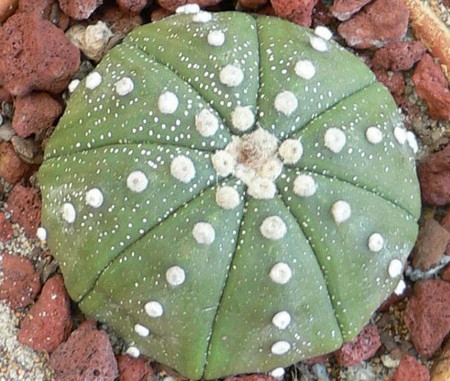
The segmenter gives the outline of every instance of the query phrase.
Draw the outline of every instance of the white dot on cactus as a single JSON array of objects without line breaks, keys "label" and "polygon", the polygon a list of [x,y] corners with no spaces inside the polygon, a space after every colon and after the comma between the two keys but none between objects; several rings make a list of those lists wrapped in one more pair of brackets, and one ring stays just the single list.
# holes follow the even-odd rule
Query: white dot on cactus
[{"label": "white dot on cactus", "polygon": [[417,153],[418,151],[418,145],[417,140],[415,134],[411,131],[407,131],[406,134],[406,140],[413,153]]},{"label": "white dot on cactus", "polygon": [[100,189],[96,188],[92,188],[86,192],[86,197],[85,195],[86,203],[89,205],[94,208],[98,208],[102,205],[104,201],[104,197]]},{"label": "white dot on cactus", "polygon": [[368,141],[373,144],[377,144],[381,142],[383,137],[383,135],[380,129],[376,127],[372,126],[368,128],[367,127],[366,133],[367,134],[365,134]]},{"label": "white dot on cactus", "polygon": [[74,207],[71,203],[64,203],[62,207],[62,218],[68,223],[72,223],[75,221],[77,213]]},{"label": "white dot on cactus", "polygon": [[303,153],[303,147],[299,139],[287,139],[279,146],[278,152],[280,156],[285,164],[296,164],[300,159]]},{"label": "white dot on cactus", "polygon": [[388,269],[388,273],[391,278],[394,278],[402,274],[403,270],[403,266],[402,262],[398,259],[393,259],[389,264]]},{"label": "white dot on cactus", "polygon": [[199,12],[200,12],[200,7],[198,4],[194,3],[190,3],[177,7],[175,11],[178,14],[195,14]]},{"label": "white dot on cactus", "polygon": [[166,272],[165,276],[168,283],[173,286],[178,286],[184,283],[186,279],[186,275],[184,269],[178,266],[174,266],[169,268]]},{"label": "white dot on cactus", "polygon": [[276,187],[273,181],[265,178],[255,177],[249,182],[247,191],[249,195],[256,199],[271,199],[275,197],[276,191]]},{"label": "white dot on cactus", "polygon": [[115,89],[116,93],[120,96],[124,96],[132,92],[134,88],[134,84],[131,78],[127,77],[124,77],[117,81],[115,85]]},{"label": "white dot on cactus", "polygon": [[294,193],[301,197],[309,197],[315,194],[317,189],[317,185],[313,177],[309,175],[303,174],[299,174],[294,181]]},{"label": "white dot on cactus", "polygon": [[406,129],[401,127],[395,127],[394,132],[394,136],[398,143],[400,144],[404,144],[406,141],[407,137],[406,133]]},{"label": "white dot on cactus", "polygon": [[212,30],[208,33],[207,40],[209,45],[216,47],[222,46],[225,42],[225,35],[223,31],[219,30]]},{"label": "white dot on cactus", "polygon": [[406,288],[406,284],[404,280],[402,278],[397,285],[394,291],[395,294],[398,295],[402,295],[404,292]]},{"label": "white dot on cactus", "polygon": [[140,356],[140,352],[138,348],[134,346],[129,346],[125,353],[134,358],[138,358]]},{"label": "white dot on cactus", "polygon": [[310,43],[313,49],[320,52],[324,52],[328,50],[328,45],[326,41],[322,38],[318,36],[311,36],[310,39]]},{"label": "white dot on cactus", "polygon": [[334,127],[332,127],[327,129],[324,136],[324,145],[330,150],[335,153],[339,153],[342,150],[346,143],[346,137],[343,131],[338,128]]},{"label": "white dot on cactus", "polygon": [[159,302],[155,301],[149,301],[151,302],[147,302],[144,307],[146,314],[150,317],[156,318],[162,316],[164,311],[162,306]]},{"label": "white dot on cactus", "polygon": [[142,337],[146,337],[148,336],[150,332],[148,328],[140,324],[135,324],[134,329],[134,330],[138,335]]},{"label": "white dot on cactus", "polygon": [[289,325],[291,321],[291,315],[286,311],[280,311],[274,315],[272,319],[272,323],[278,328],[282,330],[286,329]]},{"label": "white dot on cactus", "polygon": [[335,222],[339,224],[344,222],[348,220],[351,216],[351,208],[349,203],[341,200],[334,203],[331,210],[332,215]]},{"label": "white dot on cactus", "polygon": [[213,167],[216,172],[218,176],[226,177],[232,173],[235,165],[235,161],[234,157],[227,152],[223,150],[222,151],[218,151],[213,154],[211,158],[212,163]]},{"label": "white dot on cactus", "polygon": [[195,167],[191,159],[185,156],[182,155],[175,157],[172,161],[170,168],[170,172],[173,177],[180,181],[184,183],[188,183],[195,177],[196,173]]},{"label": "white dot on cactus", "polygon": [[71,81],[68,86],[68,89],[70,93],[73,93],[76,89],[80,83],[80,81],[79,79],[75,79]]},{"label": "white dot on cactus", "polygon": [[196,115],[195,120],[195,125],[197,130],[202,136],[207,137],[213,136],[217,131],[219,126],[219,122],[216,116],[212,112],[207,109],[203,109],[201,112]]},{"label": "white dot on cactus", "polygon": [[199,23],[206,23],[212,20],[212,15],[210,12],[204,11],[200,11],[194,15],[192,19],[194,22]]},{"label": "white dot on cactus", "polygon": [[374,233],[370,235],[368,241],[368,247],[370,251],[375,252],[379,252],[384,246],[384,239],[382,235],[378,233]]},{"label": "white dot on cactus", "polygon": [[165,91],[159,96],[158,103],[158,107],[159,111],[163,114],[173,114],[177,109],[179,104],[178,97],[173,92],[169,91]]},{"label": "white dot on cactus", "polygon": [[299,60],[296,64],[294,68],[296,75],[306,80],[313,78],[316,72],[316,70],[312,62],[308,60]]},{"label": "white dot on cactus", "polygon": [[245,107],[241,106],[237,106],[231,113],[232,123],[233,127],[240,131],[246,131],[252,127],[255,121],[255,117],[249,105]]},{"label": "white dot on cactus", "polygon": [[219,79],[221,83],[229,87],[235,87],[239,86],[242,82],[244,78],[244,74],[241,68],[231,64],[228,64],[222,68],[219,74]]},{"label": "white dot on cactus", "polygon": [[287,231],[287,227],[283,220],[278,216],[272,216],[265,218],[260,227],[260,231],[263,236],[264,237],[271,240],[278,240],[282,238],[286,235]]},{"label": "white dot on cactus", "polygon": [[227,210],[236,208],[240,202],[240,198],[239,194],[237,190],[230,186],[222,186],[217,189],[215,199],[217,204],[222,208]]},{"label": "white dot on cactus", "polygon": [[215,238],[215,231],[212,225],[208,223],[204,222],[199,222],[194,225],[192,232],[192,233],[197,243],[204,245],[210,245],[214,242]]},{"label": "white dot on cactus", "polygon": [[36,233],[37,238],[41,241],[46,241],[47,237],[47,230],[43,227],[38,227]]},{"label": "white dot on cactus", "polygon": [[332,37],[332,33],[329,28],[328,28],[324,26],[317,26],[314,30],[314,34],[324,39],[325,40],[330,40]]},{"label": "white dot on cactus", "polygon": [[132,192],[139,193],[143,191],[147,188],[148,184],[148,180],[145,174],[141,171],[132,171],[128,176],[126,182],[127,186]]},{"label": "white dot on cactus", "polygon": [[259,176],[270,180],[273,181],[277,179],[281,173],[283,169],[283,165],[281,161],[277,158],[272,158],[267,161],[259,168],[258,173]]},{"label": "white dot on cactus", "polygon": [[279,341],[277,342],[276,342],[272,345],[271,350],[272,354],[277,355],[281,355],[286,354],[291,348],[291,344],[286,341]]},{"label": "white dot on cactus", "polygon": [[87,75],[85,85],[88,89],[92,90],[99,86],[100,85],[102,81],[102,77],[101,74],[95,71],[94,71]]},{"label": "white dot on cactus", "polygon": [[298,106],[298,102],[297,98],[294,93],[293,93],[289,91],[283,91],[279,93],[276,95],[274,103],[275,108],[277,111],[282,113],[287,116],[291,115],[297,108]]},{"label": "white dot on cactus", "polygon": [[288,264],[287,264],[283,262],[280,262],[273,265],[269,273],[271,280],[275,283],[283,285],[287,283],[288,283],[292,276],[292,271]]},{"label": "white dot on cactus", "polygon": [[275,378],[280,380],[284,378],[285,373],[285,369],[281,367],[278,367],[269,372],[269,375]]}]

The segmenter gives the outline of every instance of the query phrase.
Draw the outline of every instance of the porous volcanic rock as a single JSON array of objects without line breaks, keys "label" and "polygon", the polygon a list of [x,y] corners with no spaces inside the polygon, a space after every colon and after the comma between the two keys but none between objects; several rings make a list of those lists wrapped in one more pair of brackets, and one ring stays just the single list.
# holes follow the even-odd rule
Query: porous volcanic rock
[{"label": "porous volcanic rock", "polygon": [[22,160],[17,154],[14,149],[10,142],[0,142],[0,176],[7,182],[11,184],[15,184],[19,182],[30,170],[30,165]]},{"label": "porous volcanic rock", "polygon": [[396,71],[402,71],[411,69],[416,62],[420,60],[425,53],[426,50],[424,45],[418,41],[400,41],[389,44],[377,50],[374,54],[371,60],[373,69],[380,69]]},{"label": "porous volcanic rock", "polygon": [[312,19],[312,11],[318,0],[271,0],[271,3],[276,15],[287,19],[297,24],[307,27],[311,25]]},{"label": "porous volcanic rock", "polygon": [[103,2],[103,0],[59,0],[60,6],[64,13],[70,17],[76,20],[83,20],[88,18]]},{"label": "porous volcanic rock", "polygon": [[373,0],[335,0],[330,8],[332,15],[341,21],[345,21],[349,19],[352,15],[356,13],[363,7]]},{"label": "porous volcanic rock", "polygon": [[392,377],[388,381],[430,381],[430,374],[428,368],[421,364],[418,360],[411,356],[406,355],[401,359],[400,363]]},{"label": "porous volcanic rock", "polygon": [[119,371],[119,381],[149,381],[153,379],[154,375],[153,369],[147,360],[141,357],[139,358],[134,358],[128,355],[120,355],[116,357]]},{"label": "porous volcanic rock", "polygon": [[[13,237],[13,230],[10,221],[8,220],[3,212],[0,212],[0,241],[5,242],[9,240]],[[2,190],[0,188],[0,194]]]},{"label": "porous volcanic rock", "polygon": [[18,184],[13,187],[10,193],[7,201],[8,205],[8,208],[12,214],[11,221],[16,222],[25,229],[25,233],[28,237],[33,238],[35,237],[36,231],[40,223],[41,215],[41,209],[42,205],[38,190]]}]

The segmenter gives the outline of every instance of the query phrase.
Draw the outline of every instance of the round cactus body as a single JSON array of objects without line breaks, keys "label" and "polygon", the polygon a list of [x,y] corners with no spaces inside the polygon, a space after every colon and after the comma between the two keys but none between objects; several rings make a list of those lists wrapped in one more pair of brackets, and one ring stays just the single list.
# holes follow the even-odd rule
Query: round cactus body
[{"label": "round cactus body", "polygon": [[413,155],[414,137],[406,131],[389,92],[377,82],[368,68],[357,58],[332,41],[321,27],[314,32],[282,20],[233,12],[213,14],[187,6],[184,13],[135,29],[81,82],[69,100],[67,108],[46,149],[45,160],[39,172],[43,201],[43,222],[49,246],[60,264],[69,293],[86,314],[106,323],[126,341],[130,355],[144,354],[179,371],[185,377],[212,379],[235,373],[264,372],[334,350],[357,335],[383,300],[400,285],[403,266],[416,237],[420,200]]}]

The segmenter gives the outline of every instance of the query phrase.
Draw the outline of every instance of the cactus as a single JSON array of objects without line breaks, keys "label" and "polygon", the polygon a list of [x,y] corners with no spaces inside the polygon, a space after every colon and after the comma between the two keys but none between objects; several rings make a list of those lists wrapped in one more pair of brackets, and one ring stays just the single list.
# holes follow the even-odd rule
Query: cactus
[{"label": "cactus", "polygon": [[144,354],[193,379],[212,379],[238,373],[264,372],[338,349],[343,342],[354,339],[386,296],[405,285],[401,279],[404,263],[416,238],[420,200],[413,153],[418,147],[413,135],[405,129],[392,97],[360,60],[331,40],[327,29],[309,30],[276,18],[235,12],[211,14],[188,4],[172,17],[134,29],[78,86],[68,101],[68,106],[48,144],[39,176],[43,199],[43,216],[40,231],[60,264],[68,291],[84,313],[106,323],[126,341],[129,355]]}]

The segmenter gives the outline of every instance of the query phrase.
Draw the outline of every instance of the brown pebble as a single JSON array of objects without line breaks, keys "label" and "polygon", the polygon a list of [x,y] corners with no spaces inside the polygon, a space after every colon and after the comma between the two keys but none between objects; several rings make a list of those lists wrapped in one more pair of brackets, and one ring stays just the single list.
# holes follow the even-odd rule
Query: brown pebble
[{"label": "brown pebble", "polygon": [[3,0],[1,1],[0,2],[0,23],[4,22],[6,19],[14,13],[16,9],[18,4],[18,0]]},{"label": "brown pebble", "polygon": [[16,222],[24,228],[26,236],[30,238],[35,238],[37,228],[39,227],[41,216],[41,209],[42,205],[38,190],[33,188],[29,188],[19,184],[18,184],[13,187],[7,199],[8,209],[12,213],[11,222]]},{"label": "brown pebble", "polygon": [[76,20],[83,20],[89,18],[92,13],[103,3],[103,0],[59,0],[60,6],[64,13],[70,17]]},{"label": "brown pebble", "polygon": [[[441,222],[441,224],[450,234],[450,208],[447,209],[447,213],[444,217]],[[450,241],[446,249],[445,254],[450,255]]]},{"label": "brown pebble", "polygon": [[352,15],[356,13],[363,7],[367,4],[373,0],[335,0],[330,8],[332,15],[341,21],[345,21],[349,19]]},{"label": "brown pebble", "polygon": [[392,377],[388,381],[430,381],[430,374],[428,368],[422,364],[416,359],[412,356],[406,355],[401,359],[400,363]]},{"label": "brown pebble", "polygon": [[280,17],[285,18],[297,24],[307,27],[311,26],[312,20],[312,12],[314,7],[318,0],[271,0],[271,4],[274,10],[276,15]]},{"label": "brown pebble", "polygon": [[143,21],[141,16],[137,15],[127,15],[125,18],[124,15],[119,8],[119,7],[113,4],[107,4],[99,9],[92,17],[92,21],[96,22],[98,21],[102,21],[108,25],[108,26],[115,35],[124,36],[137,26],[142,25]]},{"label": "brown pebble", "polygon": [[420,41],[400,41],[389,44],[377,50],[371,59],[372,67],[375,69],[380,69],[396,71],[402,71],[411,69],[416,62],[419,61],[426,51],[425,47]]},{"label": "brown pebble", "polygon": [[154,379],[154,372],[152,367],[147,360],[141,357],[139,358],[134,358],[128,355],[117,355],[117,361],[119,373],[119,381],[149,381]]},{"label": "brown pebble", "polygon": [[13,237],[13,230],[10,221],[8,220],[3,212],[0,212],[0,240],[1,242],[5,242],[9,240]]},{"label": "brown pebble", "polygon": [[19,182],[25,175],[29,173],[31,167],[18,156],[10,142],[0,142],[0,176],[7,182],[11,184],[15,184]]},{"label": "brown pebble", "polygon": [[147,0],[116,0],[116,2],[118,6],[124,13],[132,15],[136,15],[140,13],[147,5]]},{"label": "brown pebble", "polygon": [[434,361],[431,372],[431,381],[450,381],[450,340],[448,340],[443,349],[441,354],[440,354],[439,358]]}]

